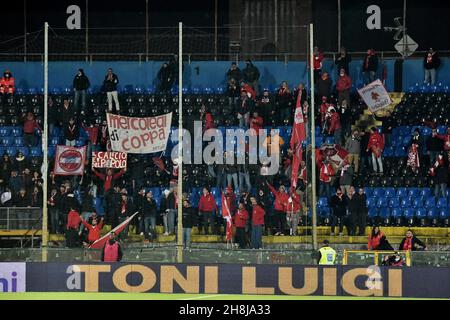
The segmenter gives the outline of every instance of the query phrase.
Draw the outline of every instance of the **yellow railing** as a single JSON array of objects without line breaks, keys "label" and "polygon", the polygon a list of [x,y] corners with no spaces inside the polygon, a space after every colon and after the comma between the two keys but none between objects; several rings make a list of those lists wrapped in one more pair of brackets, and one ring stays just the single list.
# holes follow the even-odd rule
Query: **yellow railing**
[{"label": "yellow railing", "polygon": [[411,252],[409,251],[384,251],[354,250],[350,250],[344,249],[344,253],[342,262],[343,266],[348,264],[348,258],[349,254],[366,254],[370,255],[373,254],[374,261],[374,265],[378,265],[379,263],[379,256],[381,255],[385,255],[387,254],[392,255],[397,253],[402,254],[405,256],[406,264],[407,266],[411,266]]}]

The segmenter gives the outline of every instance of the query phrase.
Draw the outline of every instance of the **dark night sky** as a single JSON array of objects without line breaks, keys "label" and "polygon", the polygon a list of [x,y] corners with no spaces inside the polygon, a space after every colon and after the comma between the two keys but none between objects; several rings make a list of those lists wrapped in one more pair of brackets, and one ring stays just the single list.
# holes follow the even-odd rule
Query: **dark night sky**
[{"label": "dark night sky", "polygon": [[[182,20],[185,25],[195,27],[214,27],[214,0],[187,0],[183,1],[159,0],[149,0],[149,19],[150,27],[176,27],[178,22]],[[145,27],[145,0],[110,1],[102,0],[89,0],[89,24],[90,28],[111,27]],[[85,0],[63,0],[53,1],[47,0],[37,1],[27,0],[27,31],[31,32],[41,29],[44,22],[48,21],[53,28],[65,28],[67,19],[66,8],[73,4],[79,5],[82,11],[82,24],[84,28],[84,18]],[[2,35],[19,35],[23,33],[24,15],[24,0],[16,0],[3,7],[2,22]],[[228,23],[228,0],[219,0],[219,26]]]}]

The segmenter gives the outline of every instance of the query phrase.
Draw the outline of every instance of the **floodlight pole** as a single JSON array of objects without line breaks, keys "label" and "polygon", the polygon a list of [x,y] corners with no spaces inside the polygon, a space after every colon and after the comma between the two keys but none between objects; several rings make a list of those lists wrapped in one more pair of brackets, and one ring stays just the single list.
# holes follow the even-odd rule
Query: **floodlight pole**
[{"label": "floodlight pole", "polygon": [[182,209],[183,211],[182,202],[182,168],[183,164],[182,149],[183,130],[182,121],[182,89],[183,79],[182,72],[183,74],[182,65],[183,55],[182,46],[182,22],[179,22],[179,40],[178,63],[178,71],[179,75],[178,88],[178,182],[177,186],[178,192],[177,202],[178,208],[177,239],[177,262],[182,264],[183,260],[183,237],[182,214]]},{"label": "floodlight pole", "polygon": [[42,261],[45,262],[47,261],[48,228],[47,222],[48,220],[47,195],[48,193],[48,24],[49,23],[45,22],[44,27],[44,124],[42,134],[43,162],[42,166],[43,188],[43,205],[42,228]]},{"label": "floodlight pole", "polygon": [[310,69],[310,83],[311,105],[311,114],[310,118],[311,124],[311,154],[312,188],[312,194],[311,192],[312,200],[311,202],[312,206],[312,226],[313,248],[315,250],[317,250],[317,218],[316,195],[316,173],[315,140],[315,110],[314,87],[314,45],[313,28],[313,24],[310,24],[309,27],[310,53],[309,51],[310,59],[309,57]]}]

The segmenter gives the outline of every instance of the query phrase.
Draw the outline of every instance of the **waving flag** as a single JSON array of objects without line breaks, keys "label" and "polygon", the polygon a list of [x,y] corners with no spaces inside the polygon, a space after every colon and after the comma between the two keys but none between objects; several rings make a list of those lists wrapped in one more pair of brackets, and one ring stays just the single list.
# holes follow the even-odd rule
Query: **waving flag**
[{"label": "waving flag", "polygon": [[232,225],[233,225],[231,213],[226,199],[223,192],[222,193],[222,215],[224,219],[226,219],[227,224],[226,227],[226,240],[229,241],[232,239]]},{"label": "waving flag", "polygon": [[303,113],[301,103],[301,92],[300,90],[297,97],[293,128],[290,143],[291,148],[294,154],[293,159],[291,177],[291,186],[295,188],[297,187],[298,172],[300,164],[302,157],[302,144],[306,136],[305,125]]},{"label": "waving flag", "polygon": [[117,226],[109,232],[99,239],[97,240],[88,247],[91,249],[102,249],[107,241],[108,241],[110,234],[113,232],[117,235],[125,229],[130,222],[138,213],[139,212],[135,212],[135,213]]}]

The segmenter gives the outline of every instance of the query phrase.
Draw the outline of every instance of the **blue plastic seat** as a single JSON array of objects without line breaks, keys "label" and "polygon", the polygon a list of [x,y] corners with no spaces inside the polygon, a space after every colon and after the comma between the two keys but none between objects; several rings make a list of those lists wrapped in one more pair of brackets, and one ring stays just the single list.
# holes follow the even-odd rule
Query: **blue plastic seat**
[{"label": "blue plastic seat", "polygon": [[10,130],[6,127],[1,127],[0,130],[0,137],[4,137],[12,135],[11,134],[11,130]]},{"label": "blue plastic seat", "polygon": [[409,188],[408,192],[408,196],[411,197],[418,197],[420,193],[420,190],[417,188]]},{"label": "blue plastic seat", "polygon": [[422,197],[417,197],[412,199],[412,206],[415,208],[420,208],[424,206],[424,201]]},{"label": "blue plastic seat", "polygon": [[75,143],[76,148],[77,147],[81,147],[85,145],[86,143],[85,144],[85,139],[77,139]]},{"label": "blue plastic seat", "polygon": [[420,191],[420,196],[425,197],[423,198],[428,198],[431,194],[431,190],[428,188],[422,188]]},{"label": "blue plastic seat", "polygon": [[391,197],[395,197],[396,195],[395,189],[392,187],[387,187],[386,189],[385,187],[385,192],[384,196],[389,198]]},{"label": "blue plastic seat", "polygon": [[390,208],[398,208],[400,204],[400,201],[398,197],[392,197],[389,201],[388,203]]},{"label": "blue plastic seat", "polygon": [[375,207],[370,207],[368,211],[368,216],[371,218],[377,217],[378,215],[378,209]]},{"label": "blue plastic seat", "polygon": [[49,146],[53,146],[60,145],[62,142],[60,138],[58,137],[54,137],[52,138],[51,138],[49,142],[50,142],[49,145]]},{"label": "blue plastic seat", "polygon": [[381,198],[378,198],[377,203],[377,207],[381,208],[385,208],[389,205],[388,204],[387,198],[383,197],[379,197]]},{"label": "blue plastic seat", "polygon": [[377,198],[372,197],[368,197],[366,201],[367,207],[371,208],[372,207],[376,207],[377,202]]},{"label": "blue plastic seat", "polygon": [[373,191],[373,196],[376,197],[380,197],[384,196],[385,191],[384,190],[383,188],[375,188]]},{"label": "blue plastic seat", "polygon": [[17,152],[17,148],[15,147],[6,147],[6,153],[11,157],[12,157],[16,156]]},{"label": "blue plastic seat", "polygon": [[381,210],[379,212],[379,216],[384,219],[389,217],[390,215],[390,211],[392,211],[388,208],[381,208]]},{"label": "blue plastic seat", "polygon": [[42,151],[41,147],[32,147],[30,151],[30,155],[33,157],[38,157],[42,156]]},{"label": "blue plastic seat", "polygon": [[13,137],[7,136],[3,137],[2,136],[1,142],[3,146],[8,147],[13,145]]},{"label": "blue plastic seat", "polygon": [[438,215],[440,219],[446,219],[450,218],[450,211],[446,209],[441,209],[438,211]]},{"label": "blue plastic seat", "polygon": [[19,147],[20,147],[24,146],[25,142],[24,143],[24,138],[22,137],[15,137],[13,142],[14,146]]},{"label": "blue plastic seat", "polygon": [[397,188],[397,196],[400,197],[406,197],[408,194],[407,188],[403,187],[399,188]]},{"label": "blue plastic seat", "polygon": [[436,205],[437,208],[447,208],[448,206],[447,199],[445,198],[439,198]]},{"label": "blue plastic seat", "polygon": [[365,187],[365,193],[367,197],[372,197],[373,195],[373,188],[367,187]]},{"label": "blue plastic seat", "polygon": [[56,149],[57,148],[53,146],[49,146],[48,149],[48,156],[50,157],[54,157],[55,155]]},{"label": "blue plastic seat", "polygon": [[412,208],[408,207],[410,208],[405,208],[403,211],[403,216],[407,219],[413,218],[414,216],[415,211],[414,208]]},{"label": "blue plastic seat", "polygon": [[409,198],[402,198],[400,202],[400,206],[403,208],[411,207],[411,199]]},{"label": "blue plastic seat", "polygon": [[393,218],[397,218],[402,217],[403,212],[402,209],[398,208],[392,208],[391,211],[391,217]]},{"label": "blue plastic seat", "polygon": [[427,208],[435,208],[436,206],[436,202],[434,197],[427,197],[425,201],[425,205],[423,205]]},{"label": "blue plastic seat", "polygon": [[23,129],[20,127],[13,127],[11,131],[11,135],[15,137],[19,137],[23,136]]},{"label": "blue plastic seat", "polygon": [[427,210],[424,208],[418,208],[415,213],[415,215],[418,219],[422,219],[426,218],[427,214]]},{"label": "blue plastic seat", "polygon": [[318,202],[318,206],[319,208],[324,207],[328,207],[328,199],[324,197],[320,198],[319,198]]},{"label": "blue plastic seat", "polygon": [[427,210],[427,217],[431,219],[434,219],[438,217],[439,216],[437,208],[431,208]]}]

